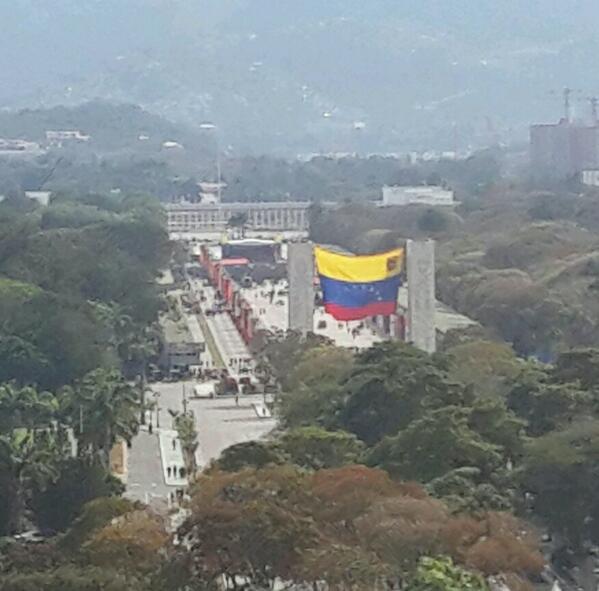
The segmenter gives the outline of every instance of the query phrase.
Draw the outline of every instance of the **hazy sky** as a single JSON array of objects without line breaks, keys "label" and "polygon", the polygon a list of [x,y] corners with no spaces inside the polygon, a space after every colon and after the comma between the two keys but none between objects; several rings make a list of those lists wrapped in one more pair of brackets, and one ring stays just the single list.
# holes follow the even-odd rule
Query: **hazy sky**
[{"label": "hazy sky", "polygon": [[559,92],[566,85],[578,90],[579,99],[599,92],[599,71],[596,67],[599,43],[595,28],[599,20],[599,3],[594,0],[527,0],[312,0],[13,0],[0,3],[3,34],[0,38],[0,101],[11,107],[80,102],[94,98],[134,102],[168,117],[190,121],[209,117],[249,134],[261,129],[267,134],[323,134],[323,113],[334,113],[325,125],[347,129],[356,119],[367,122],[370,130],[418,133],[420,128],[445,128],[455,123],[476,129],[490,118],[498,129],[523,126],[532,119],[557,118],[560,112]]}]

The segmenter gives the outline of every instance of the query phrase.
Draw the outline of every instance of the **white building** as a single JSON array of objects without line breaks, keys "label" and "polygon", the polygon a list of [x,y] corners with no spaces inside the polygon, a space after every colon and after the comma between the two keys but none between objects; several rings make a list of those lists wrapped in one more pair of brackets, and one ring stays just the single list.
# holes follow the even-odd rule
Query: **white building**
[{"label": "white building", "polygon": [[36,202],[42,206],[48,206],[52,193],[48,191],[26,191],[25,194],[26,197]]},{"label": "white building", "polygon": [[438,186],[384,186],[382,190],[383,195],[382,206],[401,206],[413,204],[418,204],[436,206],[454,206],[454,191]]},{"label": "white building", "polygon": [[[31,200],[36,202],[40,205],[45,207],[49,204],[51,197],[52,193],[48,191],[26,191],[24,194],[25,197]],[[6,195],[0,195],[0,203],[6,199]]]},{"label": "white building", "polygon": [[581,179],[583,184],[590,186],[599,187],[599,169],[592,169],[588,170],[583,170],[581,174]]},{"label": "white building", "polygon": [[164,141],[161,146],[165,149],[184,149],[182,144],[178,142],[174,141]]},{"label": "white building", "polygon": [[77,141],[86,142],[90,140],[90,135],[85,134],[79,130],[62,130],[56,131],[50,130],[46,132],[46,138],[49,142],[54,143],[60,143],[64,141]]},{"label": "white building", "polygon": [[244,202],[242,203],[222,203],[216,204],[194,203],[179,203],[166,205],[168,229],[170,233],[200,233],[204,231],[224,231],[227,227],[229,220],[236,214],[247,214],[247,229],[252,230],[285,230],[308,231],[309,218],[308,211],[310,206],[310,202]]},{"label": "white building", "polygon": [[0,138],[0,156],[13,157],[36,157],[44,152],[38,143],[21,139],[6,139]]}]

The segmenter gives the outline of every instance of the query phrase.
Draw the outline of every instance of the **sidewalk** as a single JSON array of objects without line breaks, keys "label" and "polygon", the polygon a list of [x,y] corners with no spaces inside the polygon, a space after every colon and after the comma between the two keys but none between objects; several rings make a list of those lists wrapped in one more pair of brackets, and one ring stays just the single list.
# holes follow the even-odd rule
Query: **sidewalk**
[{"label": "sidewalk", "polygon": [[164,481],[169,486],[182,487],[186,487],[188,483],[187,475],[181,477],[180,470],[185,468],[185,463],[183,454],[177,432],[170,430],[160,430],[158,434]]}]

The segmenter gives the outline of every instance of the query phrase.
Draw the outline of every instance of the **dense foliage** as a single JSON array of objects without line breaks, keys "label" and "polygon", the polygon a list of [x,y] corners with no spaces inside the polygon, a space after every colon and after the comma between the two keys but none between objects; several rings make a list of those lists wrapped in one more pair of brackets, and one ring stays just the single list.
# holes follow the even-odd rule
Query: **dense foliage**
[{"label": "dense foliage", "polygon": [[502,345],[481,341],[459,343],[432,357],[400,343],[383,343],[352,357],[330,346],[305,351],[295,369],[288,375],[278,404],[286,431],[254,449],[241,445],[227,451],[218,464],[225,469],[290,462],[307,469],[341,466],[357,460],[382,469],[396,478],[419,481],[435,497],[442,499],[454,513],[490,510],[510,510],[538,522],[555,536],[557,547],[579,552],[586,542],[598,543],[593,491],[599,483],[594,462],[599,424],[595,378],[599,367],[597,349],[578,349],[562,354],[552,367],[521,360]]},{"label": "dense foliage", "polygon": [[[78,200],[58,196],[49,207],[24,212],[19,209],[20,201],[6,200],[0,207],[0,347],[3,353],[0,374],[2,380],[54,388],[70,382],[99,367],[112,367],[118,360],[121,343],[144,327],[154,321],[161,302],[153,281],[158,269],[167,261],[168,245],[159,206],[144,197],[109,198],[91,196]],[[121,330],[126,319],[131,319],[125,330]]]},{"label": "dense foliage", "polygon": [[213,581],[224,575],[233,587],[245,580],[258,588],[268,588],[276,580],[314,583],[325,580],[332,585],[349,585],[356,589],[372,589],[379,582],[401,581],[415,574],[420,555],[447,554],[468,569],[475,569],[487,575],[502,573],[520,576],[534,575],[542,568],[543,560],[537,550],[534,536],[517,519],[501,513],[483,512],[474,517],[454,516],[445,504],[432,498],[419,485],[393,481],[384,471],[354,465],[308,472],[286,465],[232,473],[212,472],[199,480],[190,505],[191,514],[180,530],[188,543],[190,577]]},{"label": "dense foliage", "polygon": [[88,196],[77,199],[58,195],[48,207],[36,207],[17,196],[0,203],[0,534],[16,533],[34,524],[45,530],[65,530],[89,499],[121,493],[122,484],[109,476],[109,455],[117,440],[129,441],[138,430],[142,397],[132,378],[144,372],[156,339],[150,329],[162,304],[153,279],[168,257],[169,248],[159,203],[141,196],[113,197]]}]

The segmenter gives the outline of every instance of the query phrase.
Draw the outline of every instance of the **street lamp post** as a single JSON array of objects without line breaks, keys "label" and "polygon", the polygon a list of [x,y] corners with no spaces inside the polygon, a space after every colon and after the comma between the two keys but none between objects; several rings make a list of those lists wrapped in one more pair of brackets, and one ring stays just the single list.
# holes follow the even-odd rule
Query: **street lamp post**
[{"label": "street lamp post", "polygon": [[154,399],[154,406],[156,410],[156,428],[160,428],[160,412],[161,408],[159,403],[160,399],[160,393],[159,391],[155,391],[153,395]]}]

